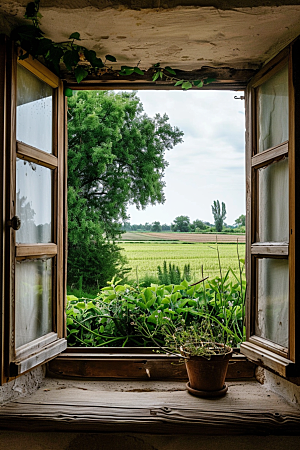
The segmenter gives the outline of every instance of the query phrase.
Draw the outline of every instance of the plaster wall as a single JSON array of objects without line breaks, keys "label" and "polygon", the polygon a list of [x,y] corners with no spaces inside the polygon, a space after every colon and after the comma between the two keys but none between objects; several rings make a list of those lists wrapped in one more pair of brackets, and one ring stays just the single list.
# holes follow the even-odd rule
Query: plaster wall
[{"label": "plaster wall", "polygon": [[[158,62],[188,71],[200,69],[204,66],[218,67],[225,66],[238,69],[257,68],[277,53],[300,34],[300,2],[275,1],[262,2],[252,1],[190,1],[126,0],[42,0],[40,10],[43,16],[40,26],[47,36],[58,42],[66,40],[72,32],[79,31],[84,46],[95,51],[100,57],[110,53],[117,58],[118,65],[135,65],[139,63],[143,70]],[[17,22],[22,23],[27,0],[1,0],[0,9],[0,26],[6,33]]]},{"label": "plaster wall", "polygon": [[114,450],[118,449],[123,450],[209,450],[231,450],[234,448],[241,450],[282,450],[287,448],[290,450],[299,450],[300,446],[300,436],[290,437],[292,436],[204,436],[190,435],[167,436],[139,434],[93,434],[59,433],[47,433],[5,432],[0,432],[0,450]]},{"label": "plaster wall", "polygon": [[[29,395],[37,390],[42,384],[45,377],[45,366],[38,366],[38,367],[15,379],[7,383],[0,387],[0,406],[5,403],[13,400],[19,397],[23,397]],[[1,437],[0,440],[0,447],[2,450],[1,441]]]},{"label": "plaster wall", "polygon": [[257,379],[264,385],[266,389],[271,391],[281,396],[287,400],[287,401],[297,405],[300,407],[300,387],[293,383],[281,377],[274,374],[267,370],[259,368],[256,373],[257,373]]}]

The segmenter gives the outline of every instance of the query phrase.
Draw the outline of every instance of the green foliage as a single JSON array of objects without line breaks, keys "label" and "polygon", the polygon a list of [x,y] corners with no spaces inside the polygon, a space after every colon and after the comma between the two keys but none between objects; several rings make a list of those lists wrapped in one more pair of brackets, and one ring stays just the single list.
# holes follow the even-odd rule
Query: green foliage
[{"label": "green foliage", "polygon": [[245,338],[245,329],[244,325],[245,309],[244,303],[246,286],[244,281],[234,274],[234,281],[229,280],[230,268],[224,277],[217,277],[209,281],[190,286],[186,280],[177,285],[152,285],[151,287],[131,286],[127,284],[121,284],[121,280],[112,280],[107,287],[101,289],[99,295],[94,300],[86,299],[79,299],[73,296],[68,296],[67,315],[68,342],[69,346],[150,346],[154,343],[159,346],[167,345],[167,339],[166,327],[179,328],[184,320],[185,326],[194,326],[195,323],[201,326],[209,315],[215,323],[220,325],[226,336],[226,343],[232,346],[238,346]]},{"label": "green foliage", "polygon": [[[120,71],[107,64],[107,61],[114,64],[117,60],[114,56],[107,54],[103,63],[102,59],[97,57],[96,52],[74,42],[75,41],[81,41],[79,32],[73,32],[67,41],[57,43],[49,39],[44,37],[44,33],[40,28],[40,20],[42,16],[39,11],[40,4],[40,0],[34,0],[33,2],[29,2],[26,7],[24,18],[31,21],[33,25],[22,25],[15,28],[12,33],[12,38],[26,52],[19,55],[20,59],[26,59],[30,54],[35,58],[43,58],[45,64],[58,75],[60,74],[60,63],[63,62],[68,71],[73,73],[78,83],[87,77],[89,73],[93,72],[100,76],[104,73],[111,73],[117,75],[123,75],[127,76],[133,73],[143,76],[145,72],[139,68],[138,65],[134,67],[122,66]],[[182,89],[189,89],[192,87],[201,87],[205,84],[211,83],[215,79],[209,78],[202,80],[188,81],[176,79],[176,71],[168,66],[164,67],[160,67],[160,63],[153,64],[153,73],[152,80],[163,79],[175,83],[175,86],[182,85]]]},{"label": "green foliage", "polygon": [[245,227],[245,223],[246,217],[245,215],[240,215],[235,221],[235,225],[238,227]]},{"label": "green foliage", "polygon": [[154,232],[160,232],[162,231],[162,227],[159,221],[156,221],[152,223],[151,231]]},{"label": "green foliage", "polygon": [[182,216],[179,216],[174,219],[174,223],[172,225],[172,231],[187,232],[189,232],[190,226],[190,220],[188,216]]},{"label": "green foliage", "polygon": [[163,191],[164,184],[163,177],[167,163],[164,158],[165,152],[181,142],[183,133],[176,127],[171,127],[166,116],[157,114],[153,119],[144,114],[142,105],[135,93],[116,93],[104,91],[80,91],[68,99],[68,129],[69,139],[68,162],[68,211],[69,215],[68,284],[76,284],[82,274],[84,286],[102,286],[117,273],[124,275],[123,267],[125,260],[114,242],[121,234],[121,223],[127,219],[127,207],[129,203],[134,204],[139,208],[145,208],[148,204],[163,203],[165,198]]},{"label": "green foliage", "polygon": [[222,209],[221,209],[219,200],[215,201],[214,201],[212,206],[212,213],[214,217],[215,225],[217,233],[222,231],[224,221],[226,217],[226,207],[224,202],[222,202]]},{"label": "green foliage", "polygon": [[179,284],[184,280],[191,281],[191,273],[190,264],[184,264],[183,275],[182,277],[179,267],[174,264],[169,263],[168,267],[166,261],[164,261],[162,269],[159,265],[157,268],[158,278],[158,282],[161,284]]}]

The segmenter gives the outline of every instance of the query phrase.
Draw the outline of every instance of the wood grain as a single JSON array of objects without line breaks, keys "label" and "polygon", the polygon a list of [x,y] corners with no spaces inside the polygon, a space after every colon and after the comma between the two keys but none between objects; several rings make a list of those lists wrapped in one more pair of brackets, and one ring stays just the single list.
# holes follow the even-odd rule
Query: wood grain
[{"label": "wood grain", "polygon": [[262,256],[267,257],[287,257],[289,253],[289,245],[286,243],[281,243],[277,242],[275,243],[271,242],[267,242],[265,243],[256,243],[251,245],[251,254],[254,255]]},{"label": "wood grain", "polygon": [[[64,376],[78,378],[95,378],[160,380],[167,379],[182,379],[187,380],[187,375],[185,365],[179,362],[179,358],[148,352],[148,354],[128,353],[124,353],[117,349],[115,354],[109,348],[110,352],[99,354],[99,349],[85,348],[87,349],[77,349],[77,352],[67,350],[49,363],[47,371],[48,375],[53,377],[58,376]],[[233,356],[229,363],[227,375],[226,379],[254,378],[255,374],[255,365],[247,360],[243,355],[238,354]],[[97,349],[98,353],[92,351]]]},{"label": "wood grain", "polygon": [[80,382],[56,380],[47,380],[44,387],[29,397],[17,400],[0,407],[0,429],[8,429],[38,431],[56,430],[73,431],[117,432],[122,431],[172,434],[235,435],[251,434],[256,435],[298,435],[300,426],[300,410],[272,392],[267,391],[257,382],[241,383],[229,383],[229,390],[225,397],[212,400],[193,397],[185,389],[185,383],[172,383],[166,382],[157,384],[150,381],[146,383],[94,382]]},{"label": "wood grain", "polygon": [[277,146],[256,154],[252,157],[252,159],[251,164],[253,168],[258,169],[267,165],[288,155],[289,149],[289,142],[287,141]]},{"label": "wood grain", "polygon": [[50,243],[48,244],[17,244],[16,247],[15,254],[16,252],[16,257],[29,257],[29,256],[33,257],[46,255],[49,256],[53,256],[57,254],[57,245],[55,244]]},{"label": "wood grain", "polygon": [[58,164],[57,158],[51,154],[45,152],[29,145],[17,141],[17,157],[20,159],[24,159],[28,161],[31,161],[35,163],[51,169],[55,169]]},{"label": "wood grain", "polygon": [[59,85],[60,79],[36,59],[33,59],[29,54],[29,57],[23,60],[18,60],[18,64],[19,64],[28,70],[40,79],[52,87],[55,88]]}]

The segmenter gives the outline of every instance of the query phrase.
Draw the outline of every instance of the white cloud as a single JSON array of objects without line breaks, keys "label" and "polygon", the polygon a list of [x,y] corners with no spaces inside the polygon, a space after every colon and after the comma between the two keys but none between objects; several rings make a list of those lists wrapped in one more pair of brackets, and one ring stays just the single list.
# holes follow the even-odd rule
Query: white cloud
[{"label": "white cloud", "polygon": [[193,220],[197,218],[212,222],[211,205],[214,200],[218,199],[225,202],[227,209],[227,223],[232,224],[239,215],[245,213],[244,140],[245,129],[244,116],[244,106],[242,101],[234,99],[235,92],[227,91],[180,91],[138,91],[140,97],[147,115],[152,116],[156,113],[166,113],[169,117],[171,126],[178,126],[184,133],[184,142],[165,154],[169,164],[165,174],[166,189],[165,189],[166,201],[164,205],[151,206],[140,212],[133,206],[129,207],[128,212],[131,216],[130,223],[138,223],[151,222],[158,220],[162,223],[169,223],[177,216],[182,214],[187,215]]}]

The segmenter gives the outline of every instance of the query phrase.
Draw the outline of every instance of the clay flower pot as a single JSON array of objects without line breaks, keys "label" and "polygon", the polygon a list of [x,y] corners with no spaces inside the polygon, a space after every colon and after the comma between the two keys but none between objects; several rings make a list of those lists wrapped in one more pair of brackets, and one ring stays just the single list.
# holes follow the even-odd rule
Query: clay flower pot
[{"label": "clay flower pot", "polygon": [[228,388],[225,383],[225,379],[229,361],[232,355],[232,350],[230,347],[226,347],[225,353],[211,355],[209,359],[202,356],[189,356],[182,348],[181,351],[182,355],[186,357],[185,362],[189,380],[187,387],[188,391],[193,395],[201,397],[216,397],[224,395],[227,392]]}]

